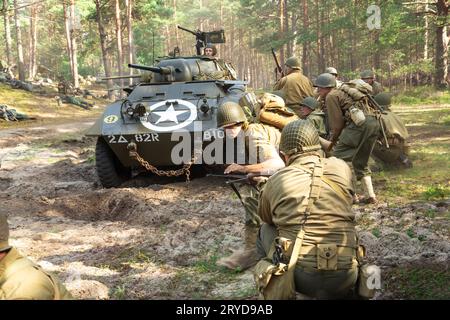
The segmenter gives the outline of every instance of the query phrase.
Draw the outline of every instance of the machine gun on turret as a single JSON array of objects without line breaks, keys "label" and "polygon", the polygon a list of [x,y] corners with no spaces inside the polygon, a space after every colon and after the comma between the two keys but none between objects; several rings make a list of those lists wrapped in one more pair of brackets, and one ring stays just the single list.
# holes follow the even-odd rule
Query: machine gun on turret
[{"label": "machine gun on turret", "polygon": [[223,29],[216,31],[204,32],[199,30],[193,31],[183,27],[177,25],[177,28],[190,33],[194,35],[196,38],[196,46],[195,44],[197,56],[198,55],[202,55],[201,50],[204,47],[209,43],[213,44],[218,43],[225,43],[225,36],[224,31]]}]

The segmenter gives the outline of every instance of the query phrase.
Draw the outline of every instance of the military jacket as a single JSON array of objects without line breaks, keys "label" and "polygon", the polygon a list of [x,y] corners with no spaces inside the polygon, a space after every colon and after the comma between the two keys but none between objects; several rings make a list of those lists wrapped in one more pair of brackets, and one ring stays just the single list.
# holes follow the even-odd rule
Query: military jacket
[{"label": "military jacket", "polygon": [[280,141],[281,135],[280,130],[272,126],[266,124],[258,123],[251,123],[245,131],[246,139],[246,149],[249,161],[250,164],[260,163],[270,159],[278,157],[278,149]]},{"label": "military jacket", "polygon": [[[332,157],[323,160],[324,166],[324,177],[332,181],[333,188],[322,179],[319,198],[312,205],[311,212],[306,221],[305,228],[304,245],[333,244],[340,246],[355,248],[357,244],[355,229],[355,215],[352,209],[352,195],[354,191],[351,170],[343,160]],[[258,214],[264,222],[276,226],[279,236],[294,240],[298,232],[308,203],[312,180],[311,171],[319,160],[317,155],[300,156],[291,160],[287,167],[281,169],[269,178],[261,195],[258,210]],[[340,195],[335,191],[333,187],[339,189]]]},{"label": "military jacket", "polygon": [[307,120],[311,122],[317,130],[319,134],[319,136],[326,139],[328,136],[328,130],[327,128],[328,126],[326,122],[326,115],[323,111],[317,110],[315,110],[308,115]]},{"label": "military jacket", "polygon": [[374,83],[372,85],[372,95],[375,96],[380,93],[384,91],[383,87],[382,86],[379,82],[374,81]]},{"label": "military jacket", "polygon": [[282,90],[285,95],[285,101],[287,106],[300,105],[300,102],[305,98],[314,96],[313,85],[311,81],[298,70],[297,70],[280,79],[274,86],[274,90]]},{"label": "military jacket", "polygon": [[72,299],[71,295],[59,280],[54,276],[46,272],[40,267],[28,259],[24,257],[13,247],[4,258],[0,262],[0,299],[14,300],[18,299],[23,300],[49,300]]},{"label": "military jacket", "polygon": [[330,140],[336,143],[346,123],[345,113],[354,103],[351,97],[342,91],[334,89],[326,95],[325,103],[325,107],[327,112],[330,134]]}]

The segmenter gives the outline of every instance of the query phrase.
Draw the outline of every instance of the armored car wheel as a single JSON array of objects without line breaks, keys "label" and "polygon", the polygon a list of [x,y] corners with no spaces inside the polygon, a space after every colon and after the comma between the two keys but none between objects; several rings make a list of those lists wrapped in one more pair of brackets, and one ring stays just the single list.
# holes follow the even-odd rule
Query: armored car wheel
[{"label": "armored car wheel", "polygon": [[123,166],[103,138],[104,137],[99,136],[97,141],[96,148],[96,165],[97,173],[101,183],[105,188],[118,187],[123,183],[131,178],[131,170]]}]

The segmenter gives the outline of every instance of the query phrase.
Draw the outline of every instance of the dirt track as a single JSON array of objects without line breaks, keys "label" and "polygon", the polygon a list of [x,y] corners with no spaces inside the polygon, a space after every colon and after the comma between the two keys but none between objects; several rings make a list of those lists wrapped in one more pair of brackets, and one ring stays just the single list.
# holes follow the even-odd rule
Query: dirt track
[{"label": "dirt track", "polygon": [[[8,212],[12,233],[12,243],[48,270],[55,271],[66,284],[75,297],[89,299],[136,299],[255,298],[251,272],[240,273],[225,271],[214,264],[216,260],[241,247],[247,237],[243,222],[244,210],[232,192],[220,179],[196,178],[188,184],[181,182],[158,184],[151,178],[139,177],[122,188],[101,189],[95,171],[93,139],[83,137],[80,131],[90,126],[89,122],[0,131],[0,210]],[[399,266],[421,264],[440,265],[448,269],[450,249],[448,220],[427,218],[423,213],[432,208],[440,212],[448,211],[449,201],[414,204],[392,210],[382,203],[376,208],[356,208],[361,240],[367,247],[370,260],[375,261],[385,269]],[[423,239],[408,237],[405,232],[409,228]],[[370,231],[377,227],[381,233],[378,238]],[[382,291],[378,298],[390,297],[388,292]]]}]

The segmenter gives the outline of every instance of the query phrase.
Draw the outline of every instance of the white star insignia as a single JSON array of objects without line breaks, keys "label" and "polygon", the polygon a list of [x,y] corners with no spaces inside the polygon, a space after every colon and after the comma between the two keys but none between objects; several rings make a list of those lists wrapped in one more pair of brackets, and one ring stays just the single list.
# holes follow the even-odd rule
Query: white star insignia
[{"label": "white star insignia", "polygon": [[173,105],[170,106],[170,107],[165,110],[167,111],[154,111],[153,113],[157,114],[160,117],[156,123],[157,124],[164,121],[170,121],[174,122],[178,124],[179,123],[177,118],[178,116],[179,115],[189,111],[187,110],[183,110],[175,111]]}]

